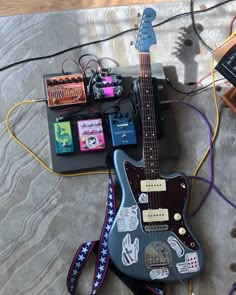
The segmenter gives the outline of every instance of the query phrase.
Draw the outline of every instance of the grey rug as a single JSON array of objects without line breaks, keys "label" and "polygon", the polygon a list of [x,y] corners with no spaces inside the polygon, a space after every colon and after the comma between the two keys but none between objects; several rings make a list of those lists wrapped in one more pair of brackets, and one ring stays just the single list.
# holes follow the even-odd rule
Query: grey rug
[{"label": "grey rug", "polygon": [[[77,58],[84,53],[93,53],[101,57],[109,57],[117,60],[121,67],[138,64],[138,54],[134,47],[130,45],[130,41],[135,39],[135,33],[129,33],[111,41],[89,46],[54,58],[23,64],[0,73],[1,92],[0,97],[0,274],[0,295],[66,295],[66,277],[73,256],[77,248],[83,241],[98,240],[104,217],[107,185],[107,176],[99,175],[65,178],[50,174],[8,136],[4,120],[8,111],[15,103],[28,99],[44,97],[42,74],[59,72],[62,61],[67,57]],[[0,17],[0,67],[19,60],[35,56],[47,55],[72,46],[107,37],[133,27],[137,23],[136,14],[144,10],[145,5],[97,9],[69,12]],[[235,211],[213,191],[200,212],[189,221],[204,247],[205,255],[205,269],[194,281],[194,294],[199,295],[223,295],[236,279],[236,273],[230,270],[230,265],[236,262],[236,239],[230,235],[231,230],[236,227]],[[178,88],[187,91],[192,89],[181,84],[195,81],[209,72],[210,66],[210,54],[198,42],[192,31],[190,17],[185,17],[166,24],[156,29],[157,45],[151,47],[152,62],[161,62],[166,70],[166,74]],[[174,106],[175,121],[180,150],[180,158],[162,163],[162,170],[169,172],[179,170],[190,176],[208,145],[208,137],[207,130],[198,115],[184,107]],[[221,120],[220,132],[214,149],[215,157],[215,183],[231,201],[236,202],[235,168],[236,164],[235,149],[236,145],[235,134],[236,129],[235,116],[230,110],[224,107],[220,100]],[[19,107],[12,117],[11,125],[16,135],[46,162],[51,163],[45,104]],[[230,21],[236,12],[235,1],[212,11],[196,16],[196,22],[202,25],[202,37],[214,48],[226,38]],[[189,3],[184,2],[149,5],[157,10],[157,23],[173,15],[189,10]],[[188,99],[209,116],[213,127],[215,123],[211,88]],[[99,294],[133,294],[110,271]],[[89,263],[78,287],[78,294],[85,295],[90,294],[94,257]],[[178,282],[167,287],[171,295],[187,294],[187,290]],[[201,183],[197,183],[194,195],[193,208],[198,204],[206,187]],[[181,94],[165,90],[165,96],[169,99],[181,98]],[[196,6],[197,10],[201,4],[208,7],[218,2],[198,0]],[[209,162],[203,166],[200,174],[209,178]],[[73,63],[66,63],[65,71],[76,71]],[[226,85],[222,84],[218,96],[226,90]],[[202,83],[206,85],[209,79]]]}]

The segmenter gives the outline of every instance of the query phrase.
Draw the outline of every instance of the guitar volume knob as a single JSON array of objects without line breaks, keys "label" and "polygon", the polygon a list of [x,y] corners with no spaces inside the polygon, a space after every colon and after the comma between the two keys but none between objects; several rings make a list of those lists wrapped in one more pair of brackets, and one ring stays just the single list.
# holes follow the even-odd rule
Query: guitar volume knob
[{"label": "guitar volume knob", "polygon": [[174,219],[175,221],[179,221],[183,218],[182,217],[180,213],[176,213],[175,215],[174,213]]},{"label": "guitar volume knob", "polygon": [[180,235],[185,235],[186,233],[186,229],[183,227],[179,228],[179,231],[178,231]]}]

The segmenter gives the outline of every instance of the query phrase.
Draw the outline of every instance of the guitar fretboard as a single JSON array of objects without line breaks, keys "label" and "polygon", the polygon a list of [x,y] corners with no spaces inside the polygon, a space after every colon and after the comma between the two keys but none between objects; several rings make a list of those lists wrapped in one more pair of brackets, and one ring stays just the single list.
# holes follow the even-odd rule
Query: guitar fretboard
[{"label": "guitar fretboard", "polygon": [[150,59],[150,54],[141,52],[139,53],[140,67],[140,83],[141,105],[142,124],[143,142],[144,149],[143,151],[144,155],[145,169],[146,177],[149,179],[155,179],[159,178],[160,174],[159,155],[158,148],[157,135],[157,131],[155,115],[155,111],[153,91],[152,80],[151,66]]}]

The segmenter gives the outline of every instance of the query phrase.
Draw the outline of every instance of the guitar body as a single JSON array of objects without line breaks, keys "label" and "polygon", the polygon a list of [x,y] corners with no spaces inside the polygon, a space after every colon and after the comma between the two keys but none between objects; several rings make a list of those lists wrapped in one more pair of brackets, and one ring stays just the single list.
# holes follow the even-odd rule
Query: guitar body
[{"label": "guitar body", "polygon": [[[160,179],[165,179],[166,183],[166,190],[161,192],[141,193],[140,181],[145,179],[145,172],[143,160],[137,162],[128,157],[122,150],[116,150],[114,154],[114,163],[117,175],[122,191],[122,201],[109,234],[108,241],[108,250],[111,257],[112,261],[119,270],[128,276],[138,279],[148,281],[176,281],[180,278],[183,280],[192,278],[202,269],[203,259],[203,253],[199,243],[191,232],[186,220],[186,213],[188,201],[188,183],[186,178],[183,174],[177,173],[166,175],[160,175]],[[144,213],[148,208],[151,215],[159,215],[158,220],[162,219],[161,215],[165,215],[165,220],[161,221],[145,221]],[[165,211],[155,211],[155,208],[168,208],[168,219]]]}]

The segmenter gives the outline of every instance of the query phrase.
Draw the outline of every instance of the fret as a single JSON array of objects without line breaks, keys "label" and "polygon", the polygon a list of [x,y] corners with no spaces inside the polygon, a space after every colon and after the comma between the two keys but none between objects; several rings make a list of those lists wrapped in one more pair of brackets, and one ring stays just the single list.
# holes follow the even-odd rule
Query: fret
[{"label": "fret", "polygon": [[143,143],[144,147],[143,151],[144,155],[146,177],[150,179],[160,178],[160,170],[157,137],[157,133],[155,113],[154,100],[153,93],[152,76],[150,60],[150,53],[139,53],[140,63],[140,72],[139,76],[140,82],[141,107],[142,119]]}]

